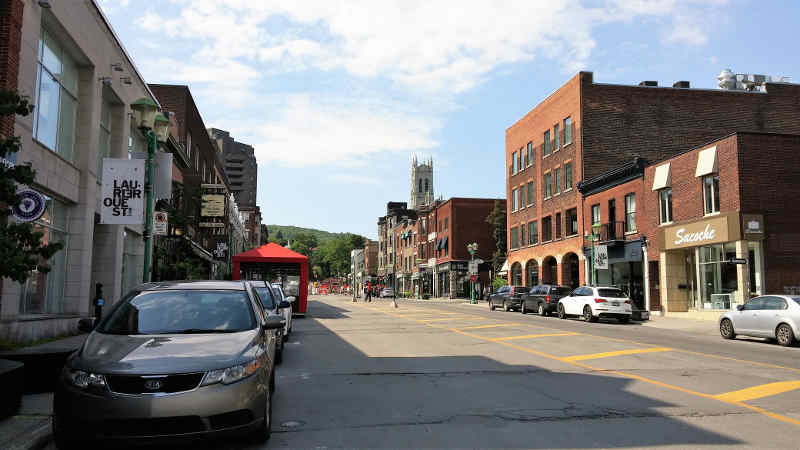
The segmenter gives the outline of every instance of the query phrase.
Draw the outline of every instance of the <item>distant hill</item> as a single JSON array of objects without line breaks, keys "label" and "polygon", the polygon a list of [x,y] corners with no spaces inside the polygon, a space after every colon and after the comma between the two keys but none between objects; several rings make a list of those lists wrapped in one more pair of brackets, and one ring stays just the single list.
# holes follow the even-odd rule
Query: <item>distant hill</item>
[{"label": "distant hill", "polygon": [[272,238],[280,231],[285,239],[291,239],[295,235],[301,233],[309,233],[317,238],[317,241],[321,244],[338,236],[345,234],[346,233],[333,233],[322,230],[292,226],[278,225],[267,225],[270,238]]}]

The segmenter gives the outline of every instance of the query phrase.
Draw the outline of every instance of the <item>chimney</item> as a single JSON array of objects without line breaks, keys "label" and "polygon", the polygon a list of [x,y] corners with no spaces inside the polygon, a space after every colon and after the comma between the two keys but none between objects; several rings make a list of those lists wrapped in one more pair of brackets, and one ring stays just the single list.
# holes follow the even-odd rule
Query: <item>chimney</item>
[{"label": "chimney", "polygon": [[643,81],[639,83],[639,86],[656,87],[658,86],[658,82],[656,81]]},{"label": "chimney", "polygon": [[677,88],[686,89],[690,88],[690,82],[688,81],[677,81],[673,84],[673,88]]}]

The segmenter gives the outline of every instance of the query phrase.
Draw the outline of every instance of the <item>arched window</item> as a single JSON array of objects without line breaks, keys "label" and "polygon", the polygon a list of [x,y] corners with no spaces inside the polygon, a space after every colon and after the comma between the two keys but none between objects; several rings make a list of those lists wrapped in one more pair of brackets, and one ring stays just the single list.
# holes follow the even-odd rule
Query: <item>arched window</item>
[{"label": "arched window", "polygon": [[429,190],[429,179],[425,179],[425,192],[428,192]]},{"label": "arched window", "polygon": [[419,179],[418,182],[419,186],[418,191],[421,192],[422,192],[422,179]]}]

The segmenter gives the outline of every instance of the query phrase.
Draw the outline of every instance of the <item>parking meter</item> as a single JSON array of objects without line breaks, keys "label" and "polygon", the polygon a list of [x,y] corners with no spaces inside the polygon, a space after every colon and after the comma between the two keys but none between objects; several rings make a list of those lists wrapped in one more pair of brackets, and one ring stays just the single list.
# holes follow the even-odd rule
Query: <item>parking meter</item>
[{"label": "parking meter", "polygon": [[104,302],[102,291],[102,283],[96,283],[96,293],[94,301],[95,313],[95,324],[99,323],[102,316],[102,309]]}]

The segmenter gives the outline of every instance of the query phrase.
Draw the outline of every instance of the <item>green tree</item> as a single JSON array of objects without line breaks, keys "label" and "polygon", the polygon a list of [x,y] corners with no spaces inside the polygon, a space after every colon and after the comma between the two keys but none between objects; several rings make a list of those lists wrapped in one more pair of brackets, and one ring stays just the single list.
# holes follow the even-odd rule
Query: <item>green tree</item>
[{"label": "green tree", "polygon": [[317,238],[313,235],[309,233],[298,233],[293,237],[291,244],[292,250],[298,253],[300,253],[308,257],[310,257],[313,251],[318,245]]},{"label": "green tree", "polygon": [[492,262],[495,273],[500,270],[506,257],[507,247],[507,240],[506,236],[507,228],[507,218],[506,211],[500,201],[495,201],[494,207],[485,220],[491,226],[493,239],[495,240],[496,248],[492,257]]},{"label": "green tree", "polygon": [[[0,278],[6,277],[21,283],[26,281],[32,271],[48,272],[50,268],[46,261],[64,246],[61,242],[54,242],[42,246],[43,233],[34,231],[31,223],[20,223],[8,220],[11,213],[11,205],[18,205],[21,199],[16,193],[19,185],[30,185],[34,182],[35,172],[30,165],[22,165],[0,164],[0,262]],[[0,117],[8,117],[16,115],[26,116],[34,110],[27,98],[12,91],[0,90]],[[20,138],[15,136],[7,137],[0,134],[0,157],[4,158],[20,150]]]}]

